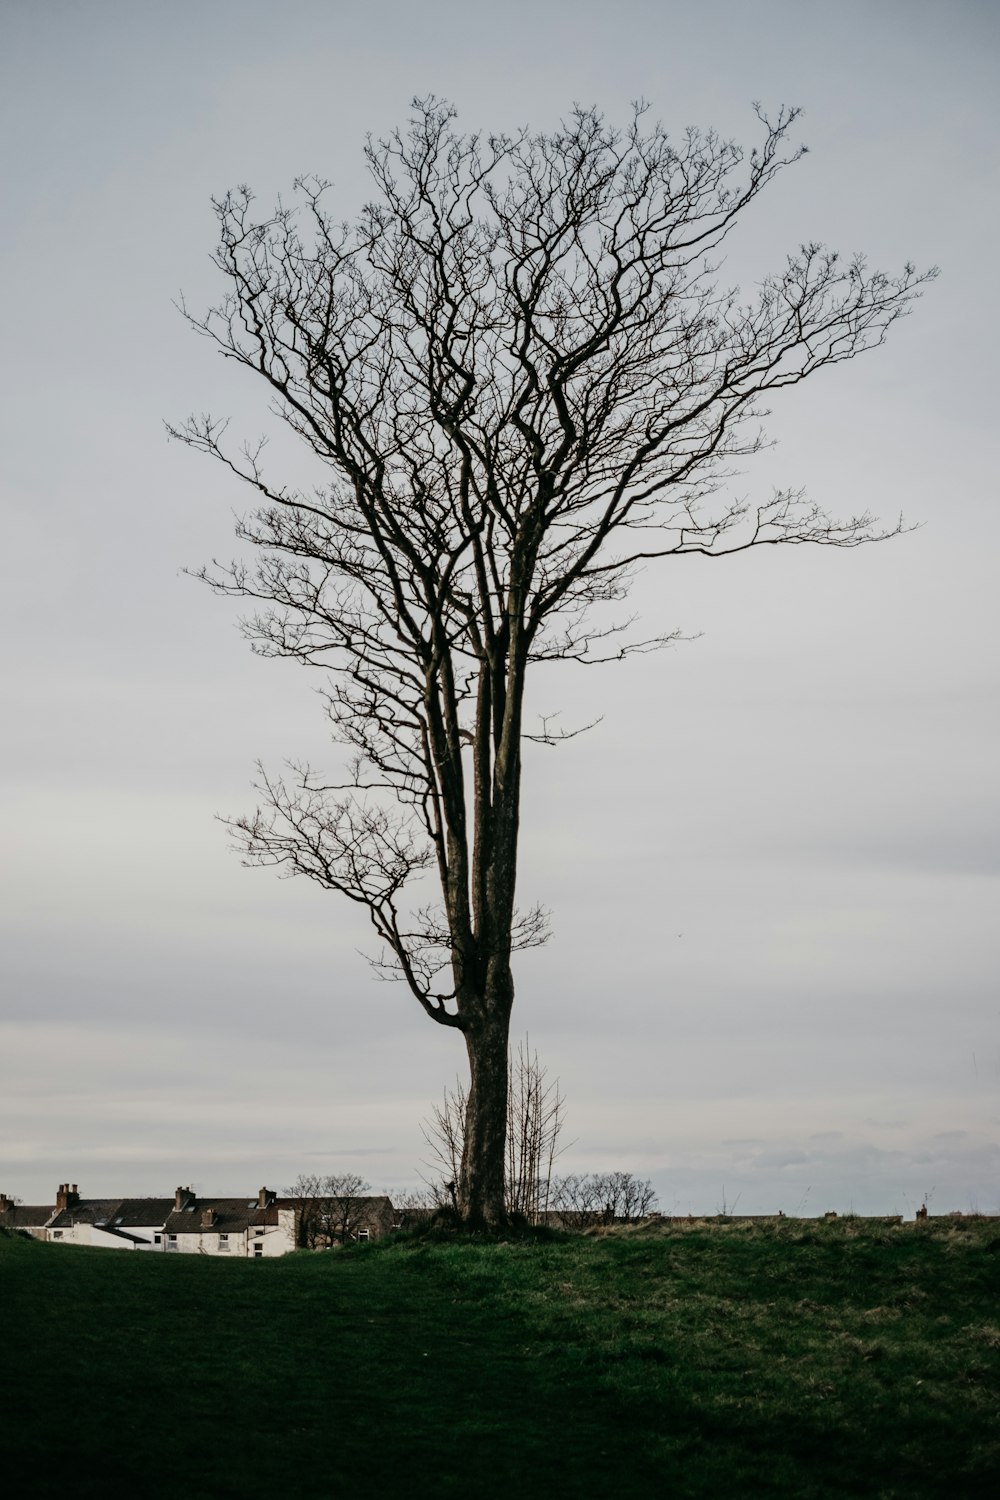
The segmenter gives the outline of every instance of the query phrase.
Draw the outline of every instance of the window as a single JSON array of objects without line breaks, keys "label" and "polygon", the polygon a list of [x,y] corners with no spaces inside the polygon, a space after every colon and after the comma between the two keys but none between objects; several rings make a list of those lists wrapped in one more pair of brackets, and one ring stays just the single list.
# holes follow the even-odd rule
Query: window
[{"label": "window", "polygon": [[230,1249],[228,1233],[220,1233],[219,1238],[219,1244],[218,1248],[220,1253],[228,1253]]},{"label": "window", "polygon": [[157,1232],[154,1236],[154,1243],[159,1245],[162,1241],[162,1235]]},{"label": "window", "polygon": [[167,1251],[178,1251],[177,1235],[175,1234],[169,1234],[167,1238]]},{"label": "window", "polygon": [[63,1230],[53,1230],[52,1233],[54,1239],[62,1238],[63,1234]]},{"label": "window", "polygon": [[371,1236],[369,1228],[361,1228],[356,1231],[356,1238],[360,1241],[369,1241]]},{"label": "window", "polygon": [[258,1242],[253,1245],[253,1250],[254,1258],[262,1258],[263,1254],[263,1246],[262,1242]]}]

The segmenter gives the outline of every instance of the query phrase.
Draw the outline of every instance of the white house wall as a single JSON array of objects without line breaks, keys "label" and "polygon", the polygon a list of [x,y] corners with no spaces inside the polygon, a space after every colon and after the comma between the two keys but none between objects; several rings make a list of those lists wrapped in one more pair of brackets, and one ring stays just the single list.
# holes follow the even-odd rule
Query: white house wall
[{"label": "white house wall", "polygon": [[83,1224],[49,1230],[46,1238],[55,1243],[66,1243],[87,1244],[91,1243],[89,1236],[92,1226]]},{"label": "white house wall", "polygon": [[252,1258],[257,1258],[256,1245],[262,1245],[260,1258],[267,1258],[285,1255],[296,1248],[295,1225],[295,1210],[278,1209],[279,1225],[251,1226],[248,1232],[247,1254]]},{"label": "white house wall", "polygon": [[99,1226],[78,1226],[82,1229],[89,1228],[90,1238],[80,1242],[103,1248],[131,1250],[138,1248],[135,1242],[105,1230]]},{"label": "white house wall", "polygon": [[176,1235],[176,1241],[171,1241],[164,1235],[165,1244],[163,1248],[170,1253],[213,1255],[228,1259],[246,1258],[246,1238],[244,1232],[229,1233],[226,1250],[220,1249],[220,1236],[218,1232],[206,1231],[186,1233],[180,1232]]},{"label": "white house wall", "polygon": [[136,1249],[142,1251],[160,1251],[162,1246],[156,1241],[161,1232],[161,1225],[153,1226],[130,1227],[127,1232],[141,1238],[142,1242],[135,1245]]},{"label": "white house wall", "polygon": [[[175,1243],[166,1243],[161,1247],[170,1253],[211,1255],[226,1259],[247,1258],[271,1258],[283,1256],[296,1248],[295,1239],[294,1210],[279,1212],[280,1223],[276,1226],[251,1226],[247,1232],[230,1233],[225,1250],[219,1232],[209,1231],[177,1234]],[[259,1244],[261,1248],[259,1257],[256,1248]]]},{"label": "white house wall", "polygon": [[106,1232],[98,1226],[85,1223],[80,1223],[70,1226],[59,1228],[49,1231],[49,1239],[57,1243],[68,1243],[122,1250],[129,1250],[133,1248],[132,1242]]},{"label": "white house wall", "polygon": [[109,1232],[101,1226],[83,1223],[42,1231],[40,1237],[56,1243],[71,1243],[123,1250],[135,1249],[149,1251],[162,1249],[155,1238],[160,1232],[160,1226],[143,1226],[130,1228],[126,1233],[136,1239],[127,1238],[123,1235]]}]

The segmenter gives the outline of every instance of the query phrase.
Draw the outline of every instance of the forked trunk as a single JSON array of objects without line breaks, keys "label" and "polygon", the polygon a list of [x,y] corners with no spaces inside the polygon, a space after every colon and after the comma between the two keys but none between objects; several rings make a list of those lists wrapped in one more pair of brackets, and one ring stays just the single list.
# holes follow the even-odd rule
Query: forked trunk
[{"label": "forked trunk", "polygon": [[493,1016],[465,1033],[470,1069],[470,1084],[466,1110],[464,1146],[458,1192],[458,1207],[466,1226],[473,1230],[495,1231],[506,1225],[505,1171],[507,1123],[509,1007],[504,1007],[501,1014]]}]

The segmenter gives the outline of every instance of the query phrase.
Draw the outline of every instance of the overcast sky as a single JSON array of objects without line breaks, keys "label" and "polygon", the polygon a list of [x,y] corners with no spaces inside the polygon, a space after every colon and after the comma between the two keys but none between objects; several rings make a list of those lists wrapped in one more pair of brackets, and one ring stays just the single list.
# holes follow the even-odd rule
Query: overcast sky
[{"label": "overcast sky", "polygon": [[3,156],[2,314],[2,1011],[0,1015],[0,1189],[43,1203],[69,1178],[87,1195],[286,1186],[299,1172],[356,1168],[381,1190],[416,1183],[425,1151],[419,1123],[464,1062],[459,1036],[433,1026],[401,988],[376,983],[357,952],[369,939],[356,911],[306,883],[242,869],[214,815],[248,809],[254,758],[328,757],[314,684],[290,664],[256,661],[238,635],[234,612],[181,572],[233,549],[232,520],[247,498],[206,460],[165,440],[162,422],[209,410],[256,436],[268,419],[248,378],[191,335],[171,303],[181,289],[196,308],[219,296],[210,197],[246,180],[266,206],[304,171],[330,178],[345,217],[363,202],[362,140],[404,121],[415,93],[453,99],[465,129],[551,128],[575,100],[622,120],[638,95],[671,130],[697,123],[752,142],[752,102],[801,105],[808,156],[758,200],[725,275],[752,282],[808,238],[867,253],[887,271],[939,263],[943,274],[883,349],[778,396],[769,429],[779,444],[736,481],[741,494],[800,484],[832,512],[904,514],[919,530],[857,552],[791,549],[649,571],[635,592],[645,622],[700,638],[602,673],[554,669],[536,685],[535,707],[600,727],[557,750],[528,747],[521,894],[554,912],[550,947],[519,960],[515,1033],[527,1033],[567,1098],[567,1170],[629,1169],[653,1179],[664,1211],[839,1212],[1000,1210],[1000,1038],[997,997],[998,874],[997,295],[1000,9],[990,0],[768,0],[452,2],[1,0],[0,139]]}]

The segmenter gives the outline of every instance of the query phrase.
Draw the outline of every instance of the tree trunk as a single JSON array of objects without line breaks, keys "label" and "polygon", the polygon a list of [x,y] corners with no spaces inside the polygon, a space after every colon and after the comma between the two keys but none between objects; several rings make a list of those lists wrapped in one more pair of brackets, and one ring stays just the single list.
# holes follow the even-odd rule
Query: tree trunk
[{"label": "tree trunk", "polygon": [[461,1171],[457,1194],[459,1210],[468,1229],[494,1231],[506,1225],[505,1182],[508,1088],[508,1047],[510,1003],[484,1007],[484,1017],[464,1032],[470,1067],[470,1080]]}]

